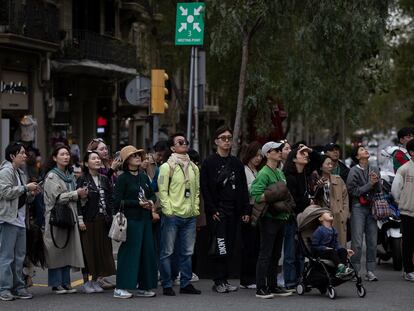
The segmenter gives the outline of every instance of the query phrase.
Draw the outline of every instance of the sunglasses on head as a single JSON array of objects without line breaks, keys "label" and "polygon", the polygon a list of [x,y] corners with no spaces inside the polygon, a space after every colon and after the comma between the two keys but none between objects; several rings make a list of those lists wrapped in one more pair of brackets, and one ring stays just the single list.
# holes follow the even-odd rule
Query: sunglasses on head
[{"label": "sunglasses on head", "polygon": [[93,138],[91,142],[100,142],[104,143],[104,140],[101,138],[94,138],[94,140]]},{"label": "sunglasses on head", "polygon": [[234,136],[228,135],[230,136],[222,135],[224,136],[220,136],[216,138],[224,142],[232,141],[233,137]]}]

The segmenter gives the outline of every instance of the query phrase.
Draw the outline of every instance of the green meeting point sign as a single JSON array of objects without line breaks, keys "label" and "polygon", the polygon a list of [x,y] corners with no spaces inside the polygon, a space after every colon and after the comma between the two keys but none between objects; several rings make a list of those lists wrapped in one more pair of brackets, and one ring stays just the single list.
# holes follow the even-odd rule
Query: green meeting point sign
[{"label": "green meeting point sign", "polygon": [[203,45],[204,37],[204,23],[205,3],[200,3],[195,2],[191,3],[177,3],[176,21],[175,45]]}]

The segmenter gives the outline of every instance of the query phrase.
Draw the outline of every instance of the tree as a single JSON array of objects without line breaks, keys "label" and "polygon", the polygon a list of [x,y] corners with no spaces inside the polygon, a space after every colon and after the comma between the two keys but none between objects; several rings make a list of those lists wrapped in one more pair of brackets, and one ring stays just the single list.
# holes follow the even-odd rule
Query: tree
[{"label": "tree", "polygon": [[[386,77],[387,61],[385,38],[389,1],[385,0],[338,1],[322,0],[286,1],[281,0],[268,2],[252,1],[236,1],[234,5],[216,4],[216,9],[210,13],[222,15],[209,26],[214,29],[211,33],[214,39],[210,48],[213,52],[224,55],[231,49],[240,49],[241,41],[242,52],[239,89],[235,122],[235,127],[242,120],[238,115],[244,96],[245,83],[247,78],[247,103],[257,111],[256,124],[261,125],[261,131],[265,133],[271,111],[265,100],[270,95],[281,99],[285,104],[291,117],[301,116],[308,128],[322,124],[331,119],[339,120],[338,107],[345,107],[349,117],[365,103],[372,93],[379,91],[375,83]],[[228,21],[237,21],[242,16],[243,27],[230,27],[241,23]],[[224,32],[230,39],[226,41],[216,35]],[[255,29],[254,36],[247,36],[248,29]],[[234,154],[237,152],[238,135],[236,135]],[[258,3],[258,9],[253,11],[248,9]],[[257,28],[253,27],[258,19],[260,22]],[[246,61],[245,52],[251,61]]]},{"label": "tree", "polygon": [[236,0],[231,2],[213,1],[207,1],[208,11],[208,16],[217,22],[212,26],[211,37],[211,45],[210,50],[214,53],[220,55],[228,53],[229,49],[234,48],[229,44],[235,40],[237,47],[241,42],[241,58],[237,102],[233,134],[233,143],[232,154],[237,156],[239,149],[239,142],[245,97],[245,93],[249,58],[249,48],[255,34],[261,29],[268,10],[268,6],[267,1],[263,0],[256,1],[252,0]]}]

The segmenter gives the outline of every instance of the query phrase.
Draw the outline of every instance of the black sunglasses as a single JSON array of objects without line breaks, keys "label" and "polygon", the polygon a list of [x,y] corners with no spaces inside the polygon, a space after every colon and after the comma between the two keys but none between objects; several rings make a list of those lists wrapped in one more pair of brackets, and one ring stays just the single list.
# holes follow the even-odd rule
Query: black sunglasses
[{"label": "black sunglasses", "polygon": [[175,144],[175,145],[184,146],[184,145],[187,146],[189,145],[189,142],[186,140],[178,140]]}]

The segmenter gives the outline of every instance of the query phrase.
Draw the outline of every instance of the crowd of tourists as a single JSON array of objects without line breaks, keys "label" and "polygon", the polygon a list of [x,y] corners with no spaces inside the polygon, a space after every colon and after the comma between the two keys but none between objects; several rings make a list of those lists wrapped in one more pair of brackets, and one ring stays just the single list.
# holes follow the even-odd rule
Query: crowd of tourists
[{"label": "crowd of tourists", "polygon": [[[271,141],[261,144],[255,141],[244,147],[240,158],[231,155],[233,133],[229,127],[222,126],[213,134],[214,152],[201,162],[198,152],[189,149],[189,144],[184,134],[174,134],[166,141],[160,141],[149,152],[132,146],[125,146],[111,160],[107,145],[99,138],[91,140],[81,161],[75,161],[70,146],[57,143],[39,180],[29,180],[25,169],[27,158],[25,146],[19,143],[12,143],[5,149],[5,160],[0,167],[0,300],[29,299],[34,296],[28,291],[36,269],[47,269],[49,286],[56,295],[76,293],[77,289],[71,287],[71,271],[80,271],[83,276],[82,292],[90,294],[112,289],[114,298],[154,297],[157,286],[162,286],[162,295],[175,296],[174,286],[179,284],[179,293],[198,295],[202,292],[194,286],[197,256],[207,256],[213,281],[212,290],[218,293],[232,293],[240,288],[254,290],[257,298],[293,295],[304,271],[305,259],[297,238],[297,216],[310,206],[319,206],[329,210],[320,216],[320,224],[311,237],[311,251],[315,256],[332,260],[336,267],[336,277],[343,278],[355,272],[364,275],[367,281],[376,282],[377,222],[371,208],[375,195],[382,192],[380,170],[369,163],[369,151],[362,145],[355,145],[351,155],[354,165],[350,169],[340,160],[341,147],[333,142],[320,149],[308,147],[305,142]],[[398,133],[399,146],[393,157],[396,176],[392,185],[392,193],[399,206],[401,215],[404,280],[414,281],[413,251],[414,245],[414,128],[403,128]],[[205,225],[209,233],[209,249],[195,254],[197,231]],[[230,283],[230,270],[236,257],[240,259],[240,284]],[[114,259],[112,233],[123,229],[127,230]],[[365,268],[361,267],[364,235],[366,247]],[[116,274],[115,284],[108,278]],[[234,248],[239,239],[240,252]]]}]

